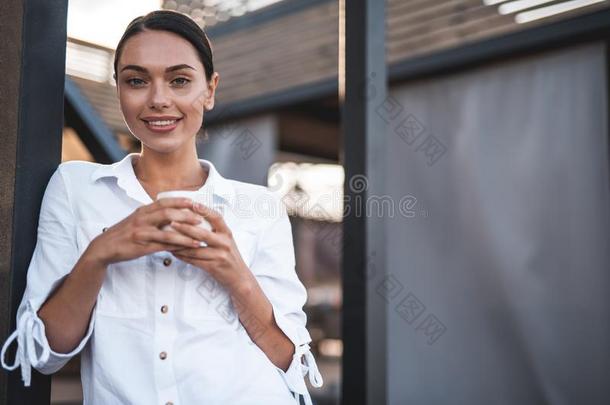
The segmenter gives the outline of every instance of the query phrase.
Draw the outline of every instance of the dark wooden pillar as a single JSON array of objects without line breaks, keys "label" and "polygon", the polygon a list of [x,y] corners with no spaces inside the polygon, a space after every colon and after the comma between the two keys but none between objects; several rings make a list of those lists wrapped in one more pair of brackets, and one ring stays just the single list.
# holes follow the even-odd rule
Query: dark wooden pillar
[{"label": "dark wooden pillar", "polygon": [[[0,188],[0,227],[0,304],[3,309],[0,316],[0,326],[2,342],[15,328],[15,315],[25,287],[27,269],[35,246],[37,225],[40,205],[45,188],[50,176],[60,162],[63,119],[63,96],[65,72],[65,61],[67,0],[2,0],[0,4],[0,77]],[[21,379],[20,371],[0,372],[0,404],[48,404],[50,397],[50,378],[33,371],[31,387],[25,388]],[[13,344],[8,357],[11,363],[15,352]]]}]

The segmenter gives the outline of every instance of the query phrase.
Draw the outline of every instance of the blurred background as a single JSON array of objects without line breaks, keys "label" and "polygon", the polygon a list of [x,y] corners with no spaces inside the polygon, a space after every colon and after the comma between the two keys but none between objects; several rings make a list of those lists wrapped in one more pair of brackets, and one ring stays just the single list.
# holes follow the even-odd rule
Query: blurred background
[{"label": "blurred background", "polygon": [[[407,197],[407,212],[387,225],[388,249],[402,253],[387,256],[390,275],[376,283],[378,292],[395,311],[389,314],[388,386],[390,403],[413,404],[492,403],[587,404],[610,400],[598,374],[609,371],[607,316],[608,262],[607,69],[605,35],[574,43],[569,39],[551,45],[543,39],[555,30],[608,17],[608,0],[387,0],[385,62],[389,77],[388,96],[378,100],[378,115],[387,123],[387,186],[395,202]],[[341,286],[345,171],[342,123],[340,84],[340,2],[336,0],[143,0],[69,1],[62,160],[114,161],[141,148],[122,120],[112,76],[113,49],[130,19],[158,8],[174,10],[190,16],[209,33],[220,78],[216,109],[206,117],[208,139],[199,141],[199,156],[213,161],[223,176],[268,186],[283,196],[291,217],[298,274],[308,290],[307,312],[313,351],[326,384],[310,391],[316,404],[338,404],[342,385]],[[52,404],[82,403],[77,358],[52,378]],[[482,47],[504,46],[505,37],[516,56],[488,59],[452,70],[453,49],[472,53],[478,43]],[[582,370],[586,381],[574,387],[572,366]],[[527,53],[518,52],[521,42],[529,44]],[[422,319],[437,326],[431,333]],[[435,69],[424,67],[436,57]],[[582,352],[584,340],[591,346]]]}]

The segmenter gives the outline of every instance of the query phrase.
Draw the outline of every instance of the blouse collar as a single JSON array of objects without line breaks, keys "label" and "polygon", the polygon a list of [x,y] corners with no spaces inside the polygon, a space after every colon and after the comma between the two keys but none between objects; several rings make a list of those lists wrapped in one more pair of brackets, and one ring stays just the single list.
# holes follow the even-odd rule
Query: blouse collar
[{"label": "blouse collar", "polygon": [[[118,186],[124,190],[130,197],[144,204],[149,204],[153,202],[137,178],[132,165],[133,158],[141,154],[133,152],[126,155],[122,160],[112,164],[106,165],[101,165],[91,174],[91,180],[94,182],[103,177],[116,177]],[[225,178],[221,175],[210,161],[203,159],[198,159],[203,168],[207,169],[208,175],[205,184],[197,191],[208,192],[222,199],[228,203],[232,203],[234,196],[234,190],[229,180]]]}]

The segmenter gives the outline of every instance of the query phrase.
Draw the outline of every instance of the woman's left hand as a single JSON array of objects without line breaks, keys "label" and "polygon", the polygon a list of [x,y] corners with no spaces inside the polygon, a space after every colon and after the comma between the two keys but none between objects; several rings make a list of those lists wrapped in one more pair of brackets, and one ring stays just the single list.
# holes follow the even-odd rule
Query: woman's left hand
[{"label": "woman's left hand", "polygon": [[222,285],[230,291],[246,286],[251,282],[252,274],[243,260],[230,230],[219,212],[200,204],[194,203],[193,208],[194,212],[204,217],[212,225],[213,231],[209,231],[198,226],[185,223],[173,222],[169,225],[177,231],[197,240],[203,241],[208,245],[204,247],[178,249],[172,252],[174,256],[183,261],[206,271]]}]

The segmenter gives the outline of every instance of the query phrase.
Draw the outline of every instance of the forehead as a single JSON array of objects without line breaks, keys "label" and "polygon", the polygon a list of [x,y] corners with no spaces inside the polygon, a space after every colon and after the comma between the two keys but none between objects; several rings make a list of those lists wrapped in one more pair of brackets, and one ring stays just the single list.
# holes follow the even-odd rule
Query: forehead
[{"label": "forehead", "polygon": [[176,34],[165,31],[145,31],[135,35],[128,39],[125,43],[118,62],[119,66],[135,64],[152,69],[156,68],[163,69],[166,67],[184,63],[192,66],[199,70],[203,70],[203,67],[195,48],[190,42]]}]

